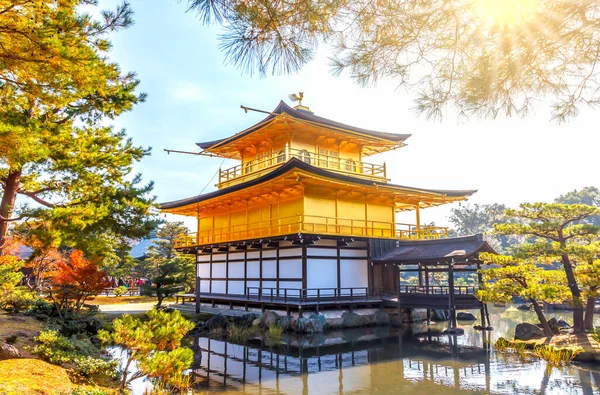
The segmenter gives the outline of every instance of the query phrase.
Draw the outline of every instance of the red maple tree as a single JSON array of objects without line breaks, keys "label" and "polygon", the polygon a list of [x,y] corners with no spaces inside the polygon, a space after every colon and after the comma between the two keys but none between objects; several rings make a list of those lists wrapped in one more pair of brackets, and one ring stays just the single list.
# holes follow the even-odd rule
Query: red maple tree
[{"label": "red maple tree", "polygon": [[70,309],[78,314],[86,300],[101,293],[108,285],[105,272],[99,269],[97,265],[85,259],[81,250],[75,250],[70,253],[68,258],[57,262],[54,269],[51,273],[50,281],[48,289],[49,295],[54,302],[62,318]]}]

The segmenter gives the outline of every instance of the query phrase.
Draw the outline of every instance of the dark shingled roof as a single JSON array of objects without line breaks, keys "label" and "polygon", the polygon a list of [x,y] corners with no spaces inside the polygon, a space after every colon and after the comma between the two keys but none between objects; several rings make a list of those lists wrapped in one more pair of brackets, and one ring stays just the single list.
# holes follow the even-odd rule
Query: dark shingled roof
[{"label": "dark shingled roof", "polygon": [[459,261],[463,259],[469,258],[481,252],[488,252],[495,253],[494,249],[484,240],[481,234],[467,236],[453,237],[444,239],[424,240],[398,240],[394,248],[390,248],[382,254],[373,258],[373,262],[378,263],[398,263],[411,264],[442,261],[449,261],[452,259]]},{"label": "dark shingled roof", "polygon": [[218,190],[200,195],[175,201],[162,203],[160,209],[167,209],[176,208],[203,201],[247,188],[270,180],[282,175],[295,168],[315,174],[344,182],[367,185],[376,185],[384,187],[412,190],[416,192],[421,192],[454,197],[467,196],[474,194],[477,190],[444,190],[416,188],[359,178],[329,171],[306,163],[296,158],[293,158],[278,168],[257,178],[253,179]]},{"label": "dark shingled roof", "polygon": [[214,147],[228,140],[232,141],[245,136],[263,127],[265,123],[275,118],[277,114],[286,113],[297,119],[303,120],[316,123],[323,125],[346,130],[394,142],[403,142],[412,135],[404,134],[386,133],[355,127],[334,121],[315,115],[311,112],[300,110],[296,110],[289,106],[285,102],[280,101],[279,105],[265,118],[260,122],[253,126],[239,133],[229,137],[212,141],[197,143],[200,148],[207,149]]}]

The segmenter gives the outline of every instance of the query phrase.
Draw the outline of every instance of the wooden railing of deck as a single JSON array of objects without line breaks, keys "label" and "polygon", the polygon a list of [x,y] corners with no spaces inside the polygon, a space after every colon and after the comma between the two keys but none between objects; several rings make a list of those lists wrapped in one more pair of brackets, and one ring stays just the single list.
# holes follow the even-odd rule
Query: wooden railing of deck
[{"label": "wooden railing of deck", "polygon": [[242,224],[219,228],[203,230],[199,232],[193,232],[179,238],[176,242],[176,248],[198,245],[275,236],[300,232],[320,234],[401,239],[439,239],[448,237],[448,227],[422,226],[418,229],[412,224],[350,219],[302,214],[298,214],[294,216],[259,221],[247,224]]},{"label": "wooden railing of deck", "polygon": [[226,185],[233,181],[241,182],[247,179],[254,178],[267,170],[274,168],[283,164],[292,158],[296,158],[311,165],[330,170],[355,176],[383,181],[387,179],[386,164],[375,164],[354,160],[347,158],[327,155],[318,153],[295,149],[289,149],[271,153],[266,157],[241,164],[219,171],[219,180],[217,185],[221,187]]}]

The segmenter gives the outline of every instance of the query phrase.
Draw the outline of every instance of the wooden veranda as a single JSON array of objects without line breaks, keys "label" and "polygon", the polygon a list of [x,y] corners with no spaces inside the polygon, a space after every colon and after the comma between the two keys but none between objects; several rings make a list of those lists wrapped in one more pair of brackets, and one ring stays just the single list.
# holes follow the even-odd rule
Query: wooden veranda
[{"label": "wooden veranda", "polygon": [[[457,327],[456,310],[479,309],[481,314],[481,326],[485,328],[490,327],[486,304],[477,299],[476,293],[482,280],[479,270],[482,264],[478,257],[480,252],[494,252],[490,245],[479,235],[468,236],[444,239],[423,241],[419,243],[409,242],[404,243],[400,242],[392,248],[383,248],[379,255],[371,260],[373,286],[387,288],[387,294],[396,296],[384,298],[384,305],[388,307],[428,309],[428,319],[432,309],[448,310],[449,327]],[[459,286],[455,285],[456,277],[458,273],[477,274],[477,285]],[[400,280],[403,273],[415,273],[418,280],[418,285],[402,285]],[[432,277],[438,274],[447,275],[447,285],[433,284]]]}]

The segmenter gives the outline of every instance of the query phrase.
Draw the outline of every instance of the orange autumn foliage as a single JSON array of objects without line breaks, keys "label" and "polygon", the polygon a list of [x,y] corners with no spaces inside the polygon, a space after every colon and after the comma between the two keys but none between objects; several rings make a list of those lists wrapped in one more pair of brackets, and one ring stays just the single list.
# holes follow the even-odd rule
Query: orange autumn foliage
[{"label": "orange autumn foliage", "polygon": [[71,308],[78,313],[87,299],[96,295],[103,291],[108,285],[105,272],[99,269],[97,265],[85,259],[81,250],[74,250],[68,258],[57,262],[54,268],[50,273],[50,281],[49,294],[59,309],[66,311]]}]

